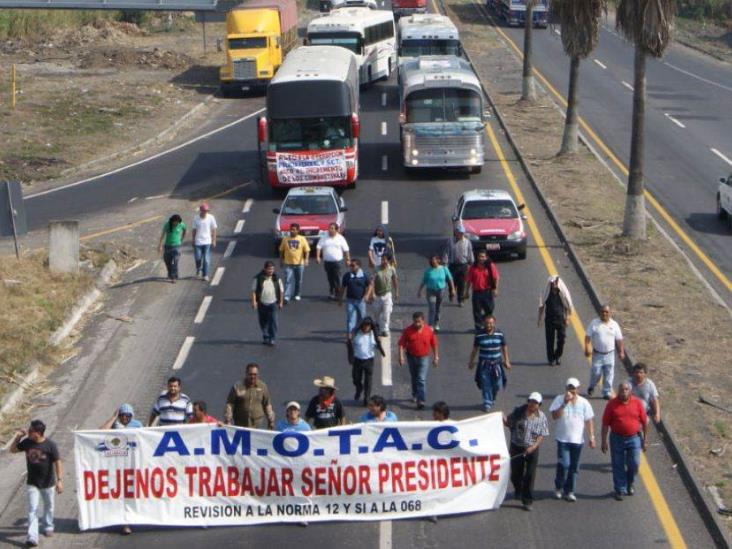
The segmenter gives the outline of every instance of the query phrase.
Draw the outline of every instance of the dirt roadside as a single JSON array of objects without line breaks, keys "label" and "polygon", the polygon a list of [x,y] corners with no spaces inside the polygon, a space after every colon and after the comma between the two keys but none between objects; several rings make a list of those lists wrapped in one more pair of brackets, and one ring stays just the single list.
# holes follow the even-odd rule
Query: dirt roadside
[{"label": "dirt roadside", "polygon": [[[727,505],[732,504],[732,454],[727,447],[732,439],[732,415],[697,403],[699,394],[724,405],[732,391],[732,380],[728,373],[729,347],[732,342],[732,323],[726,310],[713,300],[701,282],[693,275],[684,259],[654,227],[650,227],[648,241],[639,245],[620,237],[625,192],[608,170],[586,148],[573,158],[556,158],[562,136],[563,118],[544,92],[534,106],[520,101],[521,67],[518,59],[481,14],[477,5],[470,0],[446,0],[448,14],[459,27],[462,41],[489,93],[502,114],[548,201],[603,299],[612,303],[634,359],[650,365],[650,375],[662,393],[663,419],[698,476],[706,486],[716,486]],[[726,523],[732,531],[732,519]]]}]

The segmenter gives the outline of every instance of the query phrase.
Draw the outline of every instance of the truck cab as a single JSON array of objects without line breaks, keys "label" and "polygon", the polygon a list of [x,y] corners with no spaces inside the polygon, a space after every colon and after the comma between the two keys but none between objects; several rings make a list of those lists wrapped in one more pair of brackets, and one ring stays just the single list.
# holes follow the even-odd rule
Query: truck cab
[{"label": "truck cab", "polygon": [[717,207],[717,212],[719,219],[728,221],[730,228],[732,228],[732,173],[727,177],[721,177],[719,185],[716,199]]}]

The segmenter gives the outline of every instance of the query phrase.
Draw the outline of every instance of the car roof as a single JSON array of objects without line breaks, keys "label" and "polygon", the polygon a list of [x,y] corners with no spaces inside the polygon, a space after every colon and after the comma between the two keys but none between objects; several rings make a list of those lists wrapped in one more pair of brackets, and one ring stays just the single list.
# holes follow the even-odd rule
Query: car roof
[{"label": "car roof", "polygon": [[462,197],[464,201],[483,200],[509,200],[513,202],[513,199],[507,191],[499,189],[472,189],[474,190],[467,191],[463,193]]},{"label": "car roof", "polygon": [[324,186],[309,186],[307,187],[296,187],[289,190],[286,197],[295,196],[320,195],[327,195],[332,196],[334,192],[333,188]]}]

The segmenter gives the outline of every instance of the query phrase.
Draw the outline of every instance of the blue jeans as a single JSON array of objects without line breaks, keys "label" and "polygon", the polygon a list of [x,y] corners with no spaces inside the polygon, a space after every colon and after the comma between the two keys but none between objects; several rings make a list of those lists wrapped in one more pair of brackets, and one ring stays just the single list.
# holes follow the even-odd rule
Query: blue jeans
[{"label": "blue jeans", "polygon": [[426,297],[428,305],[428,323],[431,327],[439,324],[441,306],[444,295],[444,289],[436,290],[432,290],[426,289]]},{"label": "blue jeans", "polygon": [[349,334],[353,332],[361,321],[366,315],[366,305],[364,299],[353,299],[349,298],[346,300],[347,330]]},{"label": "blue jeans", "polygon": [[418,402],[423,403],[426,401],[426,387],[427,377],[429,369],[430,359],[429,355],[418,357],[407,353],[407,360],[409,368],[411,381],[411,387],[412,395]]},{"label": "blue jeans", "polygon": [[285,275],[285,300],[289,300],[296,296],[300,296],[304,272],[304,265],[292,265],[288,264],[284,265]]},{"label": "blue jeans", "polygon": [[613,385],[614,375],[615,351],[605,354],[598,353],[593,351],[591,361],[590,379],[588,388],[592,390],[602,377],[603,382],[602,387],[602,396],[611,395]]},{"label": "blue jeans", "polygon": [[629,437],[624,437],[611,432],[609,438],[610,447],[614,489],[616,493],[627,494],[628,487],[632,485],[639,468],[642,444],[640,435],[636,435]]},{"label": "blue jeans", "polygon": [[180,255],[180,246],[173,246],[165,245],[163,258],[166,266],[168,277],[169,279],[174,280],[179,278],[178,270],[178,266]]},{"label": "blue jeans", "polygon": [[575,492],[576,480],[580,463],[580,458],[583,444],[562,442],[557,440],[557,462],[555,482],[555,489],[560,490],[566,495]]},{"label": "blue jeans", "polygon": [[484,408],[489,409],[494,405],[498,393],[503,385],[503,380],[502,376],[497,377],[491,374],[491,369],[482,363],[479,363],[476,375],[476,379],[479,383],[482,394]]},{"label": "blue jeans", "polygon": [[53,531],[54,527],[53,521],[54,517],[54,505],[55,487],[40,489],[32,485],[26,485],[27,489],[28,511],[28,540],[38,543],[39,534],[39,510],[40,500],[43,500],[44,511],[42,516],[43,530],[45,532]]},{"label": "blue jeans", "polygon": [[196,268],[196,272],[200,271],[202,276],[208,276],[209,268],[211,257],[211,244],[206,244],[204,245],[194,245],[194,255]]},{"label": "blue jeans", "polygon": [[273,342],[276,338],[278,329],[277,312],[277,305],[276,303],[268,305],[258,303],[257,308],[259,324],[262,332],[263,340],[267,342]]}]

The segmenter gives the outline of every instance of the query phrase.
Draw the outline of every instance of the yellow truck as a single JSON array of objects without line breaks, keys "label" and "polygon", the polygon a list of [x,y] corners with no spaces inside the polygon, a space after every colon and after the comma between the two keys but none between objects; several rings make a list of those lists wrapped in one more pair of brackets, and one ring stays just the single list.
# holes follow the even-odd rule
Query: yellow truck
[{"label": "yellow truck", "polygon": [[226,64],[220,68],[220,83],[222,95],[228,97],[234,92],[266,86],[281,64],[286,54],[296,45],[298,18],[296,0],[251,0],[234,8],[227,13],[226,20],[227,33],[225,41]]}]

